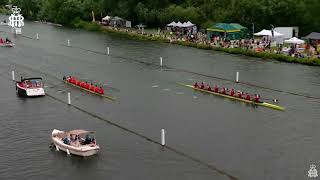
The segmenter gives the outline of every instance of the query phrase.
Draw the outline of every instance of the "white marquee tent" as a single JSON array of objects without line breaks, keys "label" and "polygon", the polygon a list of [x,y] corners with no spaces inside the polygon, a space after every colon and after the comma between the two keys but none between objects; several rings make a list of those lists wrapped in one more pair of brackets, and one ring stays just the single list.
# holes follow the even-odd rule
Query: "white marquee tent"
[{"label": "white marquee tent", "polygon": [[[254,34],[256,36],[272,36],[272,31],[271,30],[267,30],[263,29],[263,30],[259,32]],[[275,31],[274,30],[273,36],[277,37],[278,36],[283,36],[283,34],[279,33]]]},{"label": "white marquee tent", "polygon": [[303,40],[299,39],[295,37],[292,38],[288,40],[283,41],[286,43],[295,44],[303,44],[306,42]]}]

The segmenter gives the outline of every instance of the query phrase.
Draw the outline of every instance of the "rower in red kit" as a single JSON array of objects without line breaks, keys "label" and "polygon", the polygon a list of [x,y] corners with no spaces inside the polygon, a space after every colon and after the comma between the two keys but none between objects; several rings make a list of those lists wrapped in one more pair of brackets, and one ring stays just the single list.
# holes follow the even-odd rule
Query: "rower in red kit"
[{"label": "rower in red kit", "polygon": [[99,87],[97,85],[94,90],[95,93],[99,93]]},{"label": "rower in red kit", "polygon": [[90,84],[86,82],[85,83],[85,88],[89,90],[90,88]]},{"label": "rower in red kit", "polygon": [[199,88],[197,81],[194,85],[194,88]]},{"label": "rower in red kit", "polygon": [[203,89],[204,89],[204,83],[202,81],[200,88]]},{"label": "rower in red kit", "polygon": [[238,98],[242,98],[242,92],[238,90],[237,93]]},{"label": "rower in red kit", "polygon": [[245,99],[250,101],[251,98],[249,94],[247,92],[246,97]]},{"label": "rower in red kit", "polygon": [[100,86],[99,93],[99,94],[103,95],[104,93],[104,89],[101,87]]},{"label": "rower in red kit", "polygon": [[215,85],[214,88],[214,92],[218,93],[219,91],[219,89],[217,85]]},{"label": "rower in red kit", "polygon": [[256,94],[254,99],[256,103],[259,103],[260,101],[260,95]]},{"label": "rower in red kit", "polygon": [[235,94],[235,92],[233,88],[232,88],[230,92],[230,96],[234,96]]},{"label": "rower in red kit", "polygon": [[226,88],[222,87],[221,93],[224,94],[226,94]]},{"label": "rower in red kit", "polygon": [[85,82],[83,81],[80,82],[80,87],[84,88],[85,86]]},{"label": "rower in red kit", "polygon": [[208,88],[207,89],[208,91],[212,91],[212,90],[209,84],[207,86]]},{"label": "rower in red kit", "polygon": [[92,84],[91,83],[90,90],[93,91],[95,90],[95,86]]}]

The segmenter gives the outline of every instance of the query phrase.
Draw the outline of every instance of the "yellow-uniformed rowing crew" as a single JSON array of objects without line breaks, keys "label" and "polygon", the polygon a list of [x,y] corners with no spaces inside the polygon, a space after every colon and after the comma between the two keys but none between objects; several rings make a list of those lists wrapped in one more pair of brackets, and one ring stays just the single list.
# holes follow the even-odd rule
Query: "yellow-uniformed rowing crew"
[{"label": "yellow-uniformed rowing crew", "polygon": [[206,85],[202,82],[198,84],[197,82],[193,85],[195,89],[196,88],[206,90],[212,92],[219,93],[221,94],[230,96],[239,98],[248,100],[249,101],[253,101],[257,103],[261,103],[260,99],[260,95],[256,94],[255,94],[253,98],[251,98],[250,94],[242,92],[238,90],[236,95],[234,88],[233,90],[233,87],[229,92],[228,88],[222,87],[220,91],[219,87],[216,84],[213,88],[213,90],[208,83]]}]

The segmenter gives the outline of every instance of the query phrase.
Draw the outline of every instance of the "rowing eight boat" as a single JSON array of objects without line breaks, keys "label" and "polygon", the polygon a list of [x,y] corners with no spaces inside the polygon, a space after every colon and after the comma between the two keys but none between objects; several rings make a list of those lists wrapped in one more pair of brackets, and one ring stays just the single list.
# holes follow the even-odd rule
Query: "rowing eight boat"
[{"label": "rowing eight boat", "polygon": [[234,100],[236,100],[248,103],[250,104],[262,106],[270,108],[277,110],[284,111],[285,109],[285,108],[280,106],[264,102],[259,102],[259,103],[252,101],[240,98],[233,96],[228,95],[214,92],[213,91],[209,91],[204,89],[196,88],[192,85],[183,84],[179,84],[185,87],[192,88],[192,89],[207,93],[212,94],[219,96],[220,96]]},{"label": "rowing eight boat", "polygon": [[102,94],[97,93],[93,91],[87,89],[76,85],[68,82],[69,81],[63,80],[65,83],[71,85],[80,89],[91,93],[97,95],[108,99],[114,101],[116,100],[116,98]]}]

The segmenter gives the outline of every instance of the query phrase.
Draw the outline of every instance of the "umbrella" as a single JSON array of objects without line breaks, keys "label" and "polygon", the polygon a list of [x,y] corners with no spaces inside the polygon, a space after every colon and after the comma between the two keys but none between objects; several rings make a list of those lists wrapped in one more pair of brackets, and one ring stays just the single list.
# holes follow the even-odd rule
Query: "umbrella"
[{"label": "umbrella", "polygon": [[295,37],[292,38],[288,40],[285,40],[285,43],[296,44],[301,44],[305,43],[305,41],[297,38]]}]

